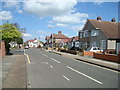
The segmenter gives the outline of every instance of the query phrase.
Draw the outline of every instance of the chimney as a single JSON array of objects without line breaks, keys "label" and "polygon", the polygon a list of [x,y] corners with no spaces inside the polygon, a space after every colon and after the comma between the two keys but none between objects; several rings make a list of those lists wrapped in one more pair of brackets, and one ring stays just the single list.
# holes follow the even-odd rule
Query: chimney
[{"label": "chimney", "polygon": [[111,22],[116,22],[116,19],[114,18],[112,18]]},{"label": "chimney", "polygon": [[98,19],[96,20],[100,20],[100,22],[102,18],[100,16],[96,18]]},{"label": "chimney", "polygon": [[63,31],[58,31],[58,34],[61,34],[62,32]]}]

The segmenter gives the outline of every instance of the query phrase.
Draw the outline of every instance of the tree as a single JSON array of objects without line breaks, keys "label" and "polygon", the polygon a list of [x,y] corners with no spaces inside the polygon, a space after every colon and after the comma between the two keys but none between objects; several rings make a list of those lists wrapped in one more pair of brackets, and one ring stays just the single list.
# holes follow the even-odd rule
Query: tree
[{"label": "tree", "polygon": [[19,37],[21,38],[18,38],[16,39],[17,43],[19,46],[20,49],[20,44],[23,44],[23,38]]},{"label": "tree", "polygon": [[12,41],[15,41],[16,39],[21,37],[21,32],[19,31],[18,30],[16,27],[11,24],[7,23],[2,24],[4,25],[0,25],[0,33],[1,31],[0,38],[1,36],[3,41],[4,39],[5,43],[5,47],[8,54],[9,53],[9,49],[10,47],[9,43]]}]

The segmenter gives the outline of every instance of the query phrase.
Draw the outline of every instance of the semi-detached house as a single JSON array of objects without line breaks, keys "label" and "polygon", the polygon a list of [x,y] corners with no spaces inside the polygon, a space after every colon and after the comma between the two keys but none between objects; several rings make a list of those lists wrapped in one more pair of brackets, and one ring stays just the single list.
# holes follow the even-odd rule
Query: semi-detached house
[{"label": "semi-detached house", "polygon": [[104,22],[100,16],[96,18],[98,19],[97,20],[87,19],[87,20],[82,30],[79,31],[79,38],[80,46],[81,48],[96,47],[100,47],[102,50],[107,51],[105,50],[112,51],[117,51],[117,54],[120,48],[120,30],[118,28],[118,24],[120,23],[116,23],[116,19],[114,18],[110,21],[112,22],[105,21]]}]

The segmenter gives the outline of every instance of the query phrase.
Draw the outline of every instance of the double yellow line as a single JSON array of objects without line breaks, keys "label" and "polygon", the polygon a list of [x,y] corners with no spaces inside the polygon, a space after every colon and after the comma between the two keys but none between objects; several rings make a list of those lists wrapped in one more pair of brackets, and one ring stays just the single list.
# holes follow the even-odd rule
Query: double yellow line
[{"label": "double yellow line", "polygon": [[26,55],[28,62],[29,63],[30,63],[30,59],[28,55],[27,54],[23,54]]}]

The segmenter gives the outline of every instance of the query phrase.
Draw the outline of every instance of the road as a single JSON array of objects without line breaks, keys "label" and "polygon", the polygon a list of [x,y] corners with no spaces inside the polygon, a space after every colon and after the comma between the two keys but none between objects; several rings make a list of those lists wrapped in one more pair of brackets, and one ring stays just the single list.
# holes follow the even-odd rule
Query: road
[{"label": "road", "polygon": [[26,49],[25,52],[27,62],[27,66],[29,85],[30,83],[29,88],[118,88],[118,74],[117,72],[109,71],[111,70],[101,68],[78,61],[52,53],[39,49]]}]

